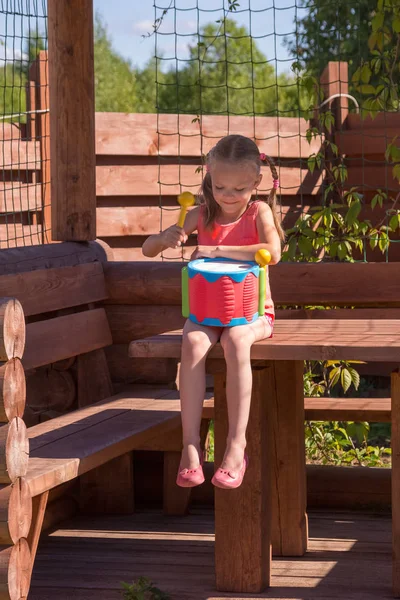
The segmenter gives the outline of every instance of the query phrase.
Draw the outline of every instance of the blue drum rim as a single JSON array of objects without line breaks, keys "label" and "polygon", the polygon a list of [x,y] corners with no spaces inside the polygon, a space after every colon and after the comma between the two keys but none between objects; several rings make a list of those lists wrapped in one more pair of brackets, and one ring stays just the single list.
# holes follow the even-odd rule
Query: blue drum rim
[{"label": "blue drum rim", "polygon": [[245,325],[253,323],[257,320],[259,316],[259,312],[258,311],[253,315],[252,320],[248,321],[245,317],[238,317],[234,318],[227,324],[222,323],[219,319],[213,318],[205,318],[202,322],[198,319],[190,312],[189,318],[191,321],[200,325],[210,326],[225,327],[231,327],[241,325]]},{"label": "blue drum rim", "polygon": [[[215,282],[223,276],[227,276],[237,282],[243,281],[249,274],[253,274],[254,276],[259,277],[259,265],[253,261],[246,261],[242,260],[238,261],[232,259],[220,258],[216,259],[208,258],[202,258],[189,262],[187,266],[188,270],[189,278],[192,278],[196,275],[201,275],[207,281],[211,283]],[[215,262],[215,261],[222,262],[229,264],[245,263],[245,264],[249,265],[249,269],[242,272],[226,273],[209,273],[195,270],[196,265]]]}]

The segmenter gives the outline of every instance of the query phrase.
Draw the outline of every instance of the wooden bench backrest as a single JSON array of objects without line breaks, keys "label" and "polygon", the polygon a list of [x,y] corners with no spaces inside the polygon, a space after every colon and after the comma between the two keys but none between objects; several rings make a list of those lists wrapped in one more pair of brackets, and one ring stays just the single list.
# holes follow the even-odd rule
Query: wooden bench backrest
[{"label": "wooden bench backrest", "polygon": [[[400,263],[282,263],[269,269],[272,294],[276,306],[304,307],[308,306],[351,307],[400,307]],[[182,263],[150,263],[146,262],[124,263],[115,262],[104,265],[109,294],[108,304],[147,305],[181,305],[181,275]]]},{"label": "wooden bench backrest", "polygon": [[52,363],[108,346],[113,341],[104,309],[98,307],[97,303],[102,302],[107,298],[102,261],[106,259],[99,246],[84,244],[67,244],[46,245],[35,248],[23,248],[1,252],[0,267],[0,297],[13,297],[18,299],[22,305],[26,321],[26,343],[23,361],[24,368],[28,370]]},{"label": "wooden bench backrest", "polygon": [[8,296],[15,297],[21,302],[27,322],[25,351],[22,362],[26,370],[52,363],[110,345],[112,338],[104,308],[95,308],[95,303],[103,301],[107,298],[102,264],[98,262],[50,269],[43,269],[25,273],[0,276],[0,296]]}]

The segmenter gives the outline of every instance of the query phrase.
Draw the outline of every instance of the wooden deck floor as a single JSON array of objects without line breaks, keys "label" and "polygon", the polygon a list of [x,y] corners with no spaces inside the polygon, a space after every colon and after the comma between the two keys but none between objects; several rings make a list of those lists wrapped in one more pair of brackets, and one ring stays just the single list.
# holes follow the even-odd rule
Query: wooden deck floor
[{"label": "wooden deck floor", "polygon": [[218,593],[214,590],[213,558],[213,516],[211,511],[197,511],[192,515],[182,518],[163,517],[159,512],[138,513],[131,517],[76,518],[66,523],[41,541],[36,561],[29,600],[122,600],[120,581],[130,582],[140,576],[147,576],[159,587],[170,594],[172,600],[211,600],[245,598],[301,600],[383,600],[391,598],[391,524],[388,516],[353,513],[311,513],[310,518],[310,549],[305,557],[297,559],[275,559],[273,563],[272,589],[262,595],[234,595]]}]

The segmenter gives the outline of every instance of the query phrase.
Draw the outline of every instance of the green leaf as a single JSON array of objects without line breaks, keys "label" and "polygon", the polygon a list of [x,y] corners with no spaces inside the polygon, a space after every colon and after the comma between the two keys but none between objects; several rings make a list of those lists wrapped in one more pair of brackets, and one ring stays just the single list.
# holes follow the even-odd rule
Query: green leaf
[{"label": "green leaf", "polygon": [[369,83],[372,73],[371,69],[368,63],[365,63],[361,69],[360,77],[361,75],[361,81],[365,84]]},{"label": "green leaf", "polygon": [[341,242],[338,245],[338,247],[337,254],[340,260],[343,260],[347,255],[347,249],[345,243]]},{"label": "green leaf", "polygon": [[347,392],[350,387],[352,382],[352,378],[350,373],[348,369],[344,368],[343,368],[341,372],[341,377],[340,375],[341,382],[344,392]]},{"label": "green leaf", "polygon": [[360,382],[360,376],[358,372],[354,368],[350,367],[348,367],[348,370],[351,376],[352,381],[355,388],[357,390],[359,386]]},{"label": "green leaf", "polygon": [[345,216],[345,221],[347,225],[352,226],[356,220],[361,210],[361,203],[358,199],[351,204],[351,205]]},{"label": "green leaf", "polygon": [[308,168],[312,174],[314,172],[316,165],[316,158],[315,154],[312,154],[308,159],[307,164]]},{"label": "green leaf", "polygon": [[359,83],[361,76],[361,67],[358,67],[354,73],[352,77],[352,82],[355,83]]},{"label": "green leaf", "polygon": [[395,232],[399,226],[399,214],[398,216],[397,214],[392,216],[389,222],[389,226],[392,231]]},{"label": "green leaf", "polygon": [[369,36],[368,41],[368,46],[370,50],[373,50],[377,44],[378,36],[377,32],[374,32]]},{"label": "green leaf", "polygon": [[386,233],[382,231],[381,230],[378,243],[379,249],[380,249],[382,253],[386,251],[389,245],[389,239]]},{"label": "green leaf", "polygon": [[298,240],[298,245],[301,252],[306,256],[310,256],[313,252],[313,248],[312,243],[310,239],[304,236],[300,236]]},{"label": "green leaf", "polygon": [[383,25],[384,21],[384,12],[377,12],[371,22],[372,30],[374,32],[378,31]]},{"label": "green leaf", "polygon": [[399,182],[400,180],[400,162],[393,167],[393,174],[394,178],[396,178]]},{"label": "green leaf", "polygon": [[393,19],[392,24],[392,28],[395,33],[400,33],[400,16],[397,16]]},{"label": "green leaf", "polygon": [[363,94],[365,94],[374,95],[376,91],[374,86],[373,86],[369,84],[362,84],[357,87],[357,91],[358,91]]}]

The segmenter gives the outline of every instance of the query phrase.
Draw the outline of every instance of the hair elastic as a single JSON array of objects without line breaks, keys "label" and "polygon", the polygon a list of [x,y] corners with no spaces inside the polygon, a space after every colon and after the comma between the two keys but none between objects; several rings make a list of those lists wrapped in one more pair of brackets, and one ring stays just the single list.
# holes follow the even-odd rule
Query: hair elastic
[{"label": "hair elastic", "polygon": [[279,179],[274,179],[273,182],[273,189],[278,189],[279,187]]}]

